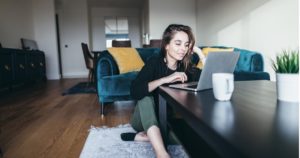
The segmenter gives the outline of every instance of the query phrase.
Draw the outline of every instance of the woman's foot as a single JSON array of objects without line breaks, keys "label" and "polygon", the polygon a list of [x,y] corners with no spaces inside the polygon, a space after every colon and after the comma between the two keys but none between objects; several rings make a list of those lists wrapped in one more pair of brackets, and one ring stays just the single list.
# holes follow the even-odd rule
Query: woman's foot
[{"label": "woman's foot", "polygon": [[149,141],[149,139],[145,132],[141,132],[137,133],[127,132],[129,133],[121,133],[121,139],[124,141]]},{"label": "woman's foot", "polygon": [[121,133],[121,135],[120,135],[122,140],[125,141],[134,141],[134,139],[137,133],[128,132],[126,133]]},{"label": "woman's foot", "polygon": [[145,141],[143,142],[149,141],[149,139],[145,132],[140,132],[136,134],[134,140],[135,141]]}]

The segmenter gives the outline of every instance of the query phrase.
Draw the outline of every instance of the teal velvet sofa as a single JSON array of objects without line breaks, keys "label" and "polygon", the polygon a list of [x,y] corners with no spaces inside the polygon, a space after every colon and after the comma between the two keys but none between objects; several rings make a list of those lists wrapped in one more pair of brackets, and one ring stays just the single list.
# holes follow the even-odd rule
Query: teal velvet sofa
[{"label": "teal velvet sofa", "polygon": [[[130,92],[130,86],[132,81],[134,80],[138,73],[137,71],[120,74],[116,61],[114,59],[107,50],[103,50],[105,51],[101,51],[97,59],[96,66],[96,83],[98,98],[101,105],[101,110],[102,116],[104,113],[104,105],[116,101],[129,100],[131,99]],[[263,72],[264,68],[263,59],[262,55],[260,53],[243,49],[238,48],[234,48],[234,51],[240,51],[240,56],[234,72],[235,81],[256,80],[270,80],[270,76],[267,72]],[[152,55],[159,55],[160,49],[156,48],[136,48],[141,58],[145,63]],[[197,63],[199,59],[197,55],[194,55],[192,59],[194,63]],[[217,47],[220,48],[226,48],[224,47]]]}]

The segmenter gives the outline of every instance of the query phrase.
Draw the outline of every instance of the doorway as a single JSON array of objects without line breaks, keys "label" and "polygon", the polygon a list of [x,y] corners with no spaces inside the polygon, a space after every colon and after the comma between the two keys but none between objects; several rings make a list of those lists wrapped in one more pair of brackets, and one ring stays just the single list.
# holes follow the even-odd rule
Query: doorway
[{"label": "doorway", "polygon": [[55,15],[56,26],[57,42],[58,54],[59,70],[59,74],[61,80],[63,78],[62,65],[61,52],[60,41],[59,26],[59,19],[58,14]]}]

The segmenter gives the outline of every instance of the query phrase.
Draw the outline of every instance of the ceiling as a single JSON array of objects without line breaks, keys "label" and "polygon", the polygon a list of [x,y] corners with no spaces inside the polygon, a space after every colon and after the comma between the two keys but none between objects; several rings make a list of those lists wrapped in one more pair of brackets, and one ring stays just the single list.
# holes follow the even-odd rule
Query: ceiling
[{"label": "ceiling", "polygon": [[144,3],[147,0],[88,0],[88,4],[91,6],[95,6],[108,7],[130,7],[137,8],[142,7]]},{"label": "ceiling", "polygon": [[[87,0],[89,6],[98,7],[110,7],[125,8],[123,7],[130,8],[142,8],[145,2],[149,0]],[[200,4],[205,5],[206,3],[218,1],[220,0],[194,0],[198,3],[202,3]],[[55,0],[55,2],[56,6],[60,6],[62,5],[64,1],[70,1],[68,0]]]}]

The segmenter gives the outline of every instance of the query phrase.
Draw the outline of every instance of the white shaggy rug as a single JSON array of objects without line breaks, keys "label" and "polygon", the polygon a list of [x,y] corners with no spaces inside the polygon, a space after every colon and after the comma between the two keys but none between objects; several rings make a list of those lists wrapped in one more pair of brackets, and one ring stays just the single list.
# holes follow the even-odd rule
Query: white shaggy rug
[{"label": "white shaggy rug", "polygon": [[[110,128],[104,127],[97,128],[93,127],[91,129],[80,156],[80,158],[155,158],[154,150],[149,142],[122,141],[119,134],[126,132],[135,132],[133,128],[128,124],[124,125],[120,125],[117,127]],[[168,145],[168,151],[172,158],[188,158],[188,157],[181,145]]]}]

